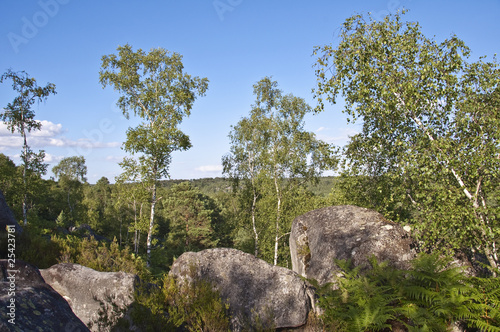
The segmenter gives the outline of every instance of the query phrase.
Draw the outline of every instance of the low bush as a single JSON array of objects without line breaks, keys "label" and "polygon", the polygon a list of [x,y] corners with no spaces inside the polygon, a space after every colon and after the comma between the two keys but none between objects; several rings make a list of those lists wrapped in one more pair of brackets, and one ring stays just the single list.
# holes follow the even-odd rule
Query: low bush
[{"label": "low bush", "polygon": [[500,331],[500,280],[496,278],[486,278],[468,277],[458,268],[450,266],[450,260],[436,255],[421,254],[414,262],[411,270],[400,270],[390,267],[385,263],[378,263],[375,258],[371,259],[371,269],[363,271],[358,267],[352,269],[350,261],[337,259],[336,263],[340,268],[344,277],[339,279],[335,290],[329,285],[320,289],[319,305],[325,311],[321,318],[324,323],[337,331],[376,331],[391,330],[394,325],[404,326],[408,331],[447,331],[452,324],[458,322],[481,331]]},{"label": "low bush", "polygon": [[57,259],[60,255],[62,249],[60,244],[55,242],[51,241],[49,235],[42,235],[33,231],[33,230],[26,228],[16,239],[16,259],[22,260],[37,266],[38,268],[43,269],[58,263]]},{"label": "low bush", "polygon": [[176,278],[165,274],[160,286],[146,285],[136,293],[136,298],[131,315],[134,324],[147,327],[148,331],[182,330],[189,331],[229,331],[230,321],[228,312],[229,306],[222,301],[219,294],[210,282],[194,277],[190,278],[191,282],[180,283]]},{"label": "low bush", "polygon": [[140,258],[131,253],[128,247],[120,248],[116,238],[110,243],[102,242],[97,241],[94,237],[86,238],[81,238],[69,235],[64,238],[60,237],[54,237],[53,241],[61,246],[61,254],[58,260],[59,263],[76,263],[93,269],[98,271],[107,272],[116,272],[120,271],[129,273],[136,274],[143,280],[150,280],[151,276],[144,261]]}]

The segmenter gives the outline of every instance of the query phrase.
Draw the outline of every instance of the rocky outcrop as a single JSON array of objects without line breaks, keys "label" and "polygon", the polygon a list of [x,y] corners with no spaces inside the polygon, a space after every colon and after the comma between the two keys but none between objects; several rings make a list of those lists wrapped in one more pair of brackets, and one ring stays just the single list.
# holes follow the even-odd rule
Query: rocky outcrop
[{"label": "rocky outcrop", "polygon": [[0,331],[59,331],[78,332],[89,331],[85,325],[73,312],[65,299],[45,283],[38,269],[34,266],[18,260],[11,266],[12,261],[4,260],[0,260]]},{"label": "rocky outcrop", "polygon": [[108,329],[114,325],[118,319],[124,316],[128,308],[132,304],[136,285],[138,280],[136,275],[123,272],[99,272],[89,268],[76,264],[65,263],[55,265],[47,269],[41,270],[41,274],[47,283],[66,299],[75,314],[93,331]]},{"label": "rocky outcrop", "polygon": [[0,229],[3,233],[7,226],[14,226],[17,233],[21,233],[22,231],[22,227],[18,224],[12,211],[8,205],[3,194],[1,190],[0,191]]},{"label": "rocky outcrop", "polygon": [[293,221],[290,239],[290,246],[293,270],[304,277],[315,279],[321,284],[334,281],[338,270],[334,263],[334,259],[351,259],[355,266],[367,266],[369,258],[373,255],[380,261],[388,261],[397,268],[408,268],[410,260],[416,256],[412,248],[413,241],[410,237],[408,231],[399,225],[389,221],[376,211],[354,206],[333,206],[312,211],[298,217]]},{"label": "rocky outcrop", "polygon": [[288,269],[271,265],[249,254],[233,249],[218,248],[205,250],[197,253],[189,252],[183,254],[173,263],[170,274],[182,282],[189,281],[193,278],[199,278],[211,282],[220,293],[222,300],[229,304],[232,330],[239,331],[251,329],[257,321],[264,322],[270,320],[269,324],[276,328],[296,327],[305,324],[312,305],[313,292],[309,285],[295,273]]}]

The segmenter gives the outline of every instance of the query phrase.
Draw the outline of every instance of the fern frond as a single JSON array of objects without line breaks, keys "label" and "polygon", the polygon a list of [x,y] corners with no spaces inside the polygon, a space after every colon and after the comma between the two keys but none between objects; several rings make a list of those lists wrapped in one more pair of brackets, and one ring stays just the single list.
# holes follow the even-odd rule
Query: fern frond
[{"label": "fern frond", "polygon": [[500,327],[491,325],[486,321],[482,320],[478,320],[474,319],[475,320],[470,320],[466,322],[482,331],[485,332],[500,332]]}]

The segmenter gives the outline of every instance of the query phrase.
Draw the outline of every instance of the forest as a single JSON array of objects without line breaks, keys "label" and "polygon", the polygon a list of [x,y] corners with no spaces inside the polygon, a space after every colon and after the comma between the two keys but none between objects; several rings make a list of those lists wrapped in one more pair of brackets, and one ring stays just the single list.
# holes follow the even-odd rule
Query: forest
[{"label": "forest", "polygon": [[[16,165],[9,156],[0,153],[0,189],[23,228],[16,257],[44,268],[63,262],[77,263],[101,271],[124,271],[138,274],[143,280],[168,285],[165,277],[174,260],[185,252],[219,247],[236,248],[275,265],[292,268],[288,240],[292,222],[297,216],[318,208],[336,205],[354,205],[376,210],[392,221],[411,227],[419,252],[446,257],[481,255],[485,273],[472,281],[485,297],[462,290],[464,281],[456,275],[447,275],[456,283],[442,284],[468,300],[434,309],[436,294],[419,296],[398,311],[397,296],[381,286],[383,275],[374,273],[362,279],[378,289],[386,301],[382,307],[391,309],[389,316],[381,312],[361,326],[331,308],[342,306],[326,292],[321,303],[325,308],[322,324],[327,329],[343,331],[381,331],[387,328],[387,320],[401,319],[410,331],[444,331],[452,321],[465,320],[480,331],[500,331],[499,252],[500,238],[500,71],[497,60],[483,57],[476,61],[470,59],[471,50],[455,35],[439,43],[425,36],[418,23],[404,21],[404,12],[379,21],[357,14],[344,22],[338,43],[316,47],[314,51],[317,83],[312,92],[318,106],[312,107],[302,98],[281,90],[272,77],[264,77],[253,85],[254,103],[248,106],[248,115],[232,126],[228,136],[231,148],[221,159],[224,178],[168,181],[172,152],[191,148],[188,134],[181,131],[178,126],[190,113],[197,98],[202,98],[209,87],[209,79],[189,75],[184,71],[181,55],[161,48],[134,51],[131,45],[119,46],[116,53],[102,56],[100,85],[120,92],[118,106],[126,118],[135,117],[142,121],[136,128],[129,128],[123,150],[129,154],[120,164],[123,171],[116,179],[101,178],[94,184],[87,183],[85,157],[77,156],[63,158],[48,175],[43,151],[35,152],[30,149],[27,133],[41,129],[31,105],[56,93],[55,85],[40,86],[26,72],[9,70],[1,76],[0,83],[11,83],[18,96],[12,102],[2,101],[3,111],[0,116],[14,135],[22,135],[21,163]],[[325,143],[304,129],[305,115],[325,111],[325,105],[344,101],[348,121],[362,123],[362,129],[342,148]],[[348,311],[361,303],[355,299],[363,285],[358,271],[349,271],[342,289],[353,294]],[[195,331],[190,314],[183,314],[180,325]],[[418,275],[396,275],[406,280],[418,280]],[[160,305],[149,302],[152,317]],[[324,171],[335,171],[336,176],[322,177]],[[6,248],[0,248],[1,258],[7,257]],[[351,311],[350,315],[362,316],[362,311]],[[411,311],[417,305],[422,311]]]}]

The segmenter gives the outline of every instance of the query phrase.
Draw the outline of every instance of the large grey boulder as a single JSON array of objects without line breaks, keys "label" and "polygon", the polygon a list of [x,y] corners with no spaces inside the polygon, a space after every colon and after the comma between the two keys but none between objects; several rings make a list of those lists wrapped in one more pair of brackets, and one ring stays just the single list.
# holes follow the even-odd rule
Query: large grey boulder
[{"label": "large grey boulder", "polygon": [[0,260],[0,331],[57,331],[78,332],[89,331],[85,325],[73,312],[65,299],[48,285],[44,281],[38,269],[34,266],[19,260],[18,260],[11,266],[12,261],[5,260]]},{"label": "large grey boulder", "polygon": [[379,213],[369,209],[353,206],[334,206],[311,211],[296,218],[293,222],[290,237],[290,246],[293,270],[304,277],[315,279],[322,285],[329,282],[334,282],[339,271],[334,263],[334,259],[351,259],[354,266],[368,266],[370,257],[374,255],[379,261],[387,261],[392,265],[398,268],[409,268],[409,261],[416,256],[413,248],[413,242],[408,231],[398,224],[388,221]]},{"label": "large grey boulder", "polygon": [[76,264],[66,263],[55,265],[47,269],[41,270],[41,274],[47,283],[66,299],[75,314],[93,331],[109,330],[120,318],[124,316],[134,300],[134,293],[138,279],[136,275],[123,272],[99,272],[87,267]]},{"label": "large grey boulder", "polygon": [[275,328],[286,328],[302,326],[306,323],[309,312],[313,303],[312,299],[314,293],[310,286],[291,270],[281,267],[273,266],[251,255],[235,249],[218,248],[205,250],[197,253],[189,252],[183,254],[173,263],[170,274],[182,282],[189,282],[194,278],[210,281],[220,293],[222,300],[228,303],[231,316],[231,327],[233,331],[252,330],[257,321],[267,323]]}]

